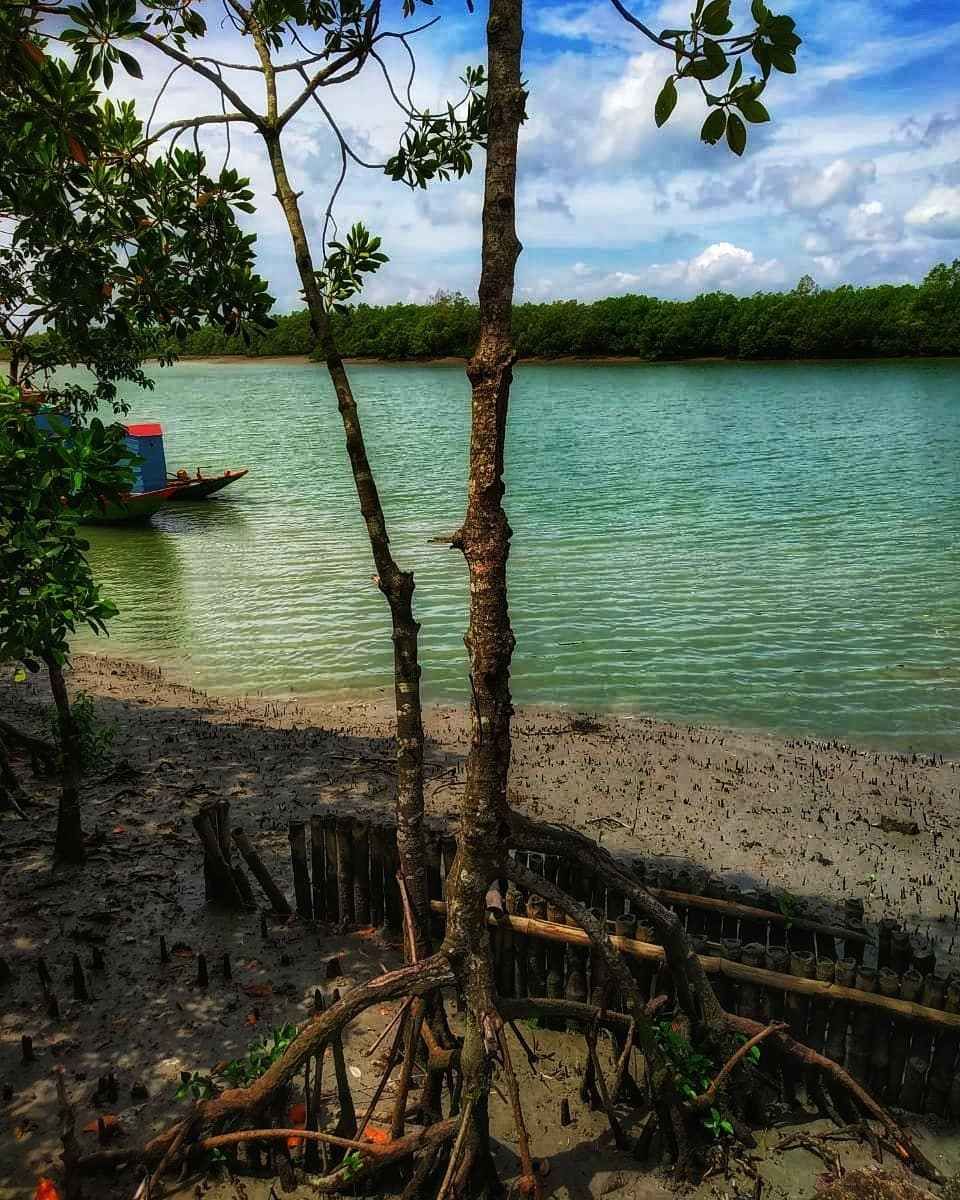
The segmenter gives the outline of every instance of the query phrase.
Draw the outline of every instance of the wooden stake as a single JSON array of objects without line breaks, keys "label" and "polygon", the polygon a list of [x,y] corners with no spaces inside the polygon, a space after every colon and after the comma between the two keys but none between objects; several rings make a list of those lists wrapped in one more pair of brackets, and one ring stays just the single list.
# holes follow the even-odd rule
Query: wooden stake
[{"label": "wooden stake", "polygon": [[370,924],[376,928],[381,927],[384,923],[384,831],[381,822],[376,822],[370,825],[369,836],[370,866]]},{"label": "wooden stake", "polygon": [[72,982],[74,999],[81,1002],[88,1002],[89,996],[85,976],[79,956],[74,953],[72,963]]},{"label": "wooden stake", "polygon": [[365,822],[357,820],[352,823],[351,839],[352,837],[351,855],[354,872],[354,901],[355,919],[360,926],[365,927],[371,925],[371,911],[370,844],[369,827]]},{"label": "wooden stake", "polygon": [[320,921],[326,920],[324,831],[322,818],[316,813],[310,817],[310,844],[312,887],[312,902],[314,919]]},{"label": "wooden stake", "polygon": [[204,849],[205,879],[208,883],[207,898],[240,910],[244,903],[227,861],[223,854],[216,826],[216,806],[205,806],[193,818],[193,823]]},{"label": "wooden stake", "polygon": [[313,911],[312,894],[307,855],[306,826],[303,821],[290,821],[288,835],[291,853],[291,857],[297,913],[303,920],[313,920]]},{"label": "wooden stake", "polygon": [[321,814],[320,821],[324,833],[325,867],[324,885],[325,893],[325,917],[330,924],[337,924],[341,918],[338,882],[338,855],[335,818],[332,814]]},{"label": "wooden stake", "polygon": [[233,830],[233,840],[250,870],[277,914],[286,916],[292,914],[289,902],[274,882],[258,854],[253,847],[243,829],[238,827]]},{"label": "wooden stake", "polygon": [[340,909],[339,916],[340,922],[353,926],[355,919],[354,872],[352,858],[351,820],[347,817],[337,817],[335,826],[337,853],[337,883]]}]

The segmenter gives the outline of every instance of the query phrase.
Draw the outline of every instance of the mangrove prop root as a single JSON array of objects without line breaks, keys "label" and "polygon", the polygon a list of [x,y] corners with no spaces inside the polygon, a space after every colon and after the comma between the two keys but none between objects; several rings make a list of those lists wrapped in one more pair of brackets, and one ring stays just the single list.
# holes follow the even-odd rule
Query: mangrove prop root
[{"label": "mangrove prop root", "polygon": [[406,1021],[406,1042],[400,1078],[391,1123],[391,1136],[396,1139],[402,1136],[407,1103],[409,1095],[415,1059],[426,1009],[425,999],[419,997],[415,1002],[412,1010]]},{"label": "mangrove prop root", "polygon": [[174,1138],[171,1142],[153,1173],[148,1180],[146,1188],[146,1200],[159,1200],[162,1196],[162,1177],[169,1164],[175,1159],[191,1130],[195,1127],[196,1111],[196,1106],[193,1115],[182,1122]]},{"label": "mangrove prop root", "polygon": [[[634,1043],[646,1056],[654,1109],[643,1140],[649,1143],[655,1121],[666,1144],[676,1152],[681,1169],[691,1162],[690,1132],[685,1126],[692,1112],[707,1106],[753,1046],[766,1039],[783,1056],[795,1060],[853,1098],[859,1109],[880,1124],[899,1158],[929,1180],[939,1183],[942,1177],[893,1118],[836,1063],[790,1037],[782,1026],[768,1026],[722,1011],[682,931],[671,927],[674,918],[615,865],[607,872],[602,856],[589,841],[591,866],[603,866],[612,884],[632,898],[639,893],[638,910],[662,908],[654,927],[662,920],[673,944],[666,949],[674,982],[685,972],[687,986],[676,984],[677,1007],[691,1018],[691,1036],[707,1025],[713,1033],[746,1035],[747,1042],[732,1054],[704,1094],[688,1105],[680,1104],[671,1072],[654,1037],[650,1022],[659,1001],[647,1004],[603,926],[584,906],[546,879],[504,856],[498,865],[503,876],[550,901],[584,929],[604,963],[610,983],[626,1001],[627,1013],[608,1012],[603,1006],[543,997],[516,998],[491,997],[491,1011],[509,1023],[532,1013],[577,1021],[588,1029],[589,1060],[615,1139],[626,1144],[596,1053],[596,1031],[603,1026],[627,1037],[627,1049],[616,1070],[618,1084]],[[468,1095],[460,1116],[438,1121],[382,1146],[370,1147],[355,1139],[305,1130],[282,1131],[254,1129],[245,1133],[216,1134],[223,1122],[254,1124],[309,1060],[337,1043],[346,1025],[373,1005],[403,1000],[384,1086],[405,1045],[417,1049],[428,997],[440,997],[442,989],[458,983],[469,968],[469,954],[451,931],[442,951],[358,985],[305,1026],[284,1053],[256,1082],[197,1103],[191,1129],[209,1129],[212,1135],[195,1143],[202,1148],[294,1136],[315,1144],[331,1144],[360,1152],[365,1172],[412,1154],[421,1156],[415,1174],[443,1170],[443,1157],[448,1158],[440,1196],[461,1176],[460,1162],[476,1156],[468,1131],[476,1102]],[[157,1163],[173,1147],[168,1162],[183,1158],[185,1150],[174,1145],[185,1124],[183,1118],[141,1148],[103,1151],[74,1159],[75,1168],[90,1169],[133,1161]],[[320,1192],[339,1191],[357,1179],[355,1159],[312,1181]],[[549,827],[540,844],[581,858],[582,838],[567,841],[567,832]],[[519,1093],[501,1034],[484,1051],[495,1056],[497,1042],[507,1069],[509,1090],[520,1135]],[[521,1148],[525,1176],[533,1169],[528,1146]],[[710,997],[702,1003],[698,990],[702,980]],[[455,1138],[454,1150],[447,1155],[443,1147]],[[457,1097],[463,1081],[458,1071]]]},{"label": "mangrove prop root", "polygon": [[[424,960],[375,977],[354,988],[338,1001],[314,1018],[263,1075],[246,1088],[229,1089],[201,1103],[197,1114],[199,1124],[208,1125],[230,1118],[234,1119],[261,1111],[311,1058],[352,1020],[370,1007],[409,995],[418,996],[452,984],[455,975],[446,954],[439,952]],[[182,1122],[178,1121],[141,1148],[94,1153],[79,1159],[77,1166],[83,1169],[96,1169],[131,1160],[160,1158],[176,1134]]]},{"label": "mangrove prop root", "polygon": [[497,1033],[502,1059],[502,1064],[507,1083],[520,1155],[523,1180],[529,1181],[534,1199],[539,1200],[542,1194],[539,1178],[534,1171],[527,1130],[522,1109],[519,1086],[512,1063],[508,1043],[502,1026]]},{"label": "mangrove prop root", "polygon": [[690,1102],[691,1109],[696,1110],[708,1107],[715,1102],[718,1090],[730,1073],[749,1053],[754,1047],[771,1035],[789,1028],[785,1023],[769,1025],[750,1038],[732,1054],[705,1091]]},{"label": "mangrove prop root", "polygon": [[[898,1158],[912,1167],[918,1174],[934,1183],[943,1184],[943,1176],[916,1145],[908,1134],[878,1102],[838,1064],[792,1038],[786,1032],[780,1031],[772,1035],[780,1052],[806,1066],[822,1072],[854,1098],[859,1107],[881,1124],[893,1145]],[[730,1028],[751,1037],[764,1030],[763,1026],[747,1018],[727,1014],[726,1019]]]},{"label": "mangrove prop root", "polygon": [[630,1145],[615,1112],[598,1057],[596,1041],[596,1027],[591,1024],[585,1035],[590,1060],[593,1066],[593,1075],[603,1108],[616,1145],[620,1150],[625,1151],[630,1150]]}]

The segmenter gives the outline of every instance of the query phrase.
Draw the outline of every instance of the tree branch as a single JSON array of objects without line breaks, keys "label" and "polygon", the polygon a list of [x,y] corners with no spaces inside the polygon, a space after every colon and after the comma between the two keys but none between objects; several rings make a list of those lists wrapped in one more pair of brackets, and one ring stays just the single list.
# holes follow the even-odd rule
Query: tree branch
[{"label": "tree branch", "polygon": [[140,35],[143,40],[170,58],[188,67],[211,83],[230,100],[234,107],[259,129],[263,124],[263,118],[242,99],[239,94],[214,71],[208,68],[199,60],[193,58],[152,34],[146,32]]},{"label": "tree branch", "polygon": [[172,131],[177,130],[183,132],[188,129],[206,125],[225,124],[233,122],[239,122],[255,124],[254,120],[242,113],[232,113],[212,114],[172,121],[164,125],[143,144],[145,146],[150,145]]},{"label": "tree branch", "polygon": [[643,35],[656,44],[675,53],[679,53],[683,57],[691,58],[694,56],[689,52],[682,49],[678,52],[674,43],[667,39],[660,38],[647,26],[637,18],[618,0],[611,0],[612,5],[625,20],[640,31]]}]

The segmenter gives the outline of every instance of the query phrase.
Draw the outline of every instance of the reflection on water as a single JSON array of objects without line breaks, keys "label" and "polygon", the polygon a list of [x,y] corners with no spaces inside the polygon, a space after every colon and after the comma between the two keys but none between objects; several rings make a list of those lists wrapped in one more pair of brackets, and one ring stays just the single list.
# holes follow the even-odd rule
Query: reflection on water
[{"label": "reflection on water", "polygon": [[[520,368],[511,408],[508,453],[508,508],[515,535],[510,563],[512,615],[518,638],[513,678],[518,701],[591,706],[960,751],[960,362]],[[164,421],[171,469],[251,467],[250,475],[207,504],[164,509],[150,529],[94,529],[95,565],[122,614],[112,626],[112,648],[175,661],[201,686],[227,690],[372,694],[391,685],[391,647],[384,601],[371,582],[372,564],[346,460],[335,400],[320,368],[275,364],[191,364],[160,373],[157,391],[136,406],[136,415]],[[462,558],[428,540],[458,526],[464,508],[469,391],[461,369],[363,366],[352,370],[397,558],[416,571],[426,696],[461,703],[468,688],[463,647],[467,594]]]},{"label": "reflection on water", "polygon": [[175,656],[190,640],[190,625],[184,585],[184,572],[181,551],[177,536],[182,522],[177,518],[168,527],[166,514],[158,514],[151,525],[133,524],[129,526],[93,526],[84,530],[90,544],[89,556],[96,577],[103,587],[104,594],[123,606],[123,616],[109,625],[111,638],[105,648],[119,653],[149,651],[160,656]]}]

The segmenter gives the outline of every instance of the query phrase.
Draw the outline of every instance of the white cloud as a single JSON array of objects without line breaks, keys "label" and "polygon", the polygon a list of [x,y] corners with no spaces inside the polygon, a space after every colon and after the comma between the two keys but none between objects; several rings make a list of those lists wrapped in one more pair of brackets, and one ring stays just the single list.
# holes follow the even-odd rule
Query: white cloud
[{"label": "white cloud", "polygon": [[803,243],[803,247],[806,252],[816,255],[821,255],[825,254],[829,251],[831,244],[830,238],[823,232],[818,230],[808,233],[805,237]]},{"label": "white cloud", "polygon": [[891,242],[895,240],[898,232],[897,223],[886,211],[882,202],[877,200],[873,200],[858,205],[850,209],[847,215],[845,229],[847,239],[852,242],[861,243]]},{"label": "white cloud", "polygon": [[781,279],[783,273],[779,263],[774,259],[758,261],[752,251],[727,242],[718,242],[709,246],[697,256],[685,262],[681,261],[661,267],[653,267],[652,272],[658,272],[665,281],[678,276],[685,286],[695,291],[701,291],[719,288],[738,288],[754,287]]},{"label": "white cloud", "polygon": [[622,45],[625,29],[623,19],[617,14],[609,3],[597,3],[587,6],[576,4],[565,4],[554,6],[538,6],[527,20],[532,30],[555,38],[576,41],[587,41],[595,44],[608,45]]},{"label": "white cloud", "polygon": [[939,186],[932,189],[915,205],[906,214],[905,221],[911,226],[920,232],[939,238],[951,238],[960,237],[960,187]]},{"label": "white cloud", "polygon": [[[876,165],[873,161],[855,162],[840,157],[818,170],[808,164],[794,167],[786,172],[784,200],[787,206],[797,211],[815,212],[838,203],[851,203],[860,199],[864,188],[876,180]],[[783,174],[775,171],[774,176]]]},{"label": "white cloud", "polygon": [[573,289],[579,296],[592,297],[637,290],[664,296],[690,296],[716,290],[726,290],[743,293],[783,283],[785,274],[782,264],[774,259],[759,259],[748,249],[726,242],[718,242],[708,246],[697,255],[662,263],[655,263],[632,270],[618,270],[604,275],[582,270],[583,263],[573,264],[572,273],[578,280]]}]

